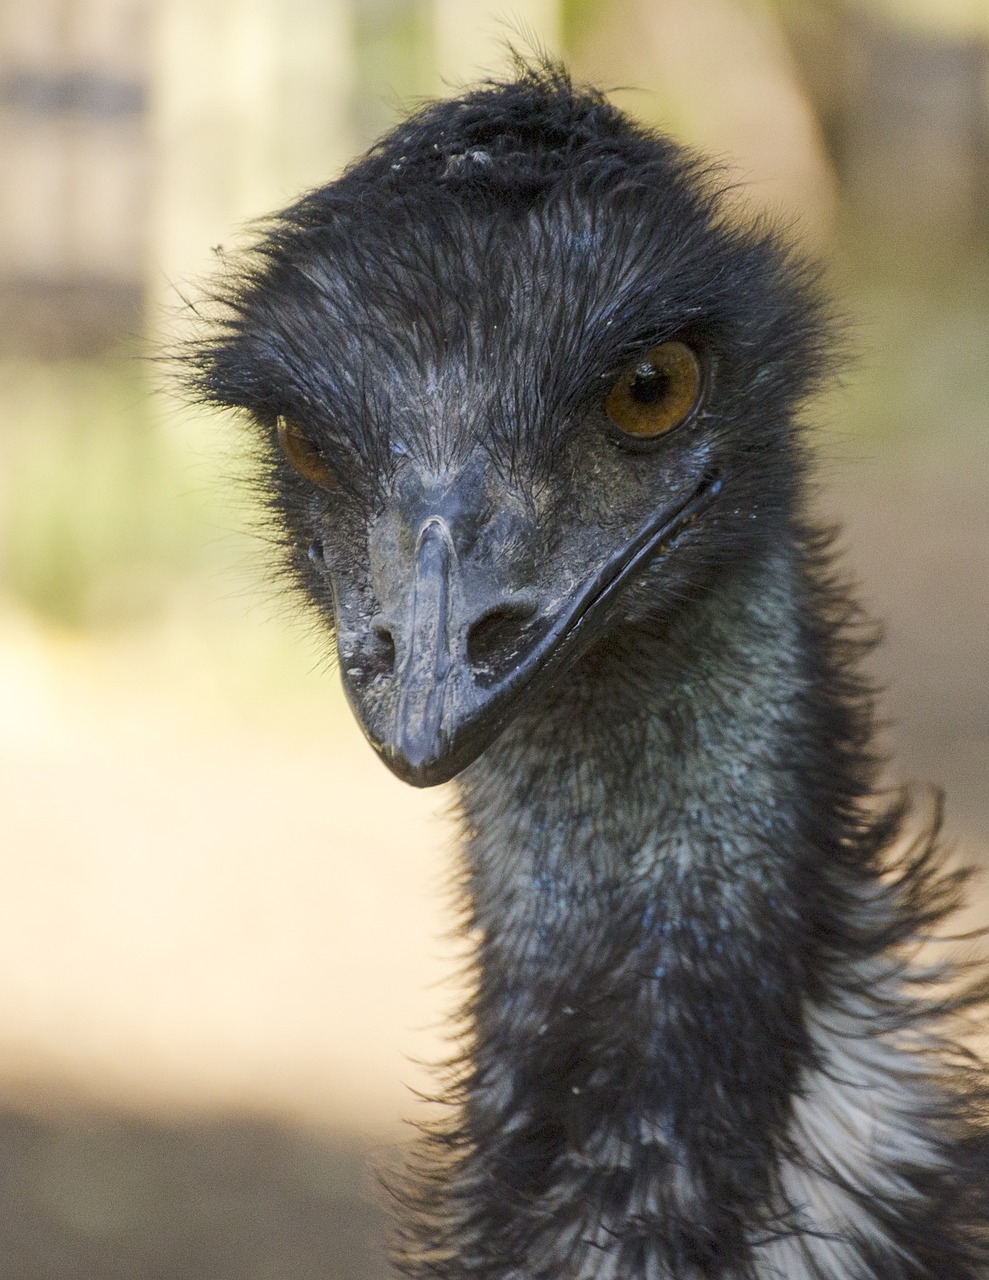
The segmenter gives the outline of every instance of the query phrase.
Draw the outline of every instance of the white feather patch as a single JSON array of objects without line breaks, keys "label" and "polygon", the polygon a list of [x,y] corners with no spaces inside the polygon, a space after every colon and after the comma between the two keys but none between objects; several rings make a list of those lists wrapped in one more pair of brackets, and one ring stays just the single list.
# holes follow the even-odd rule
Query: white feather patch
[{"label": "white feather patch", "polygon": [[881,1009],[887,1000],[904,999],[893,976],[875,977],[870,996],[848,996],[841,1006],[809,1010],[808,1021],[819,1065],[806,1071],[794,1103],[785,1155],[777,1170],[777,1208],[794,1210],[798,1231],[758,1248],[758,1274],[766,1280],[837,1280],[863,1271],[859,1242],[882,1244],[885,1234],[877,1208],[907,1201],[916,1193],[899,1172],[906,1166],[935,1169],[944,1159],[935,1132],[924,1117],[936,1109],[938,1096],[930,1076],[930,1060],[917,1050],[934,1045],[919,1031],[883,1028]]}]

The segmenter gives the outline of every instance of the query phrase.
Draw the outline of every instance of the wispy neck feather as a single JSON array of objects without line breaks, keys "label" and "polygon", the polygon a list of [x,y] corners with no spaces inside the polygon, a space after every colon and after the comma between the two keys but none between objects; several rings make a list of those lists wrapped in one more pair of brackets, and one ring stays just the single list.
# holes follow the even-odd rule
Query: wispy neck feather
[{"label": "wispy neck feather", "polygon": [[765,569],[766,582],[727,580],[698,604],[693,618],[649,636],[639,629],[607,640],[540,706],[516,723],[466,775],[463,791],[475,901],[482,914],[514,888],[526,902],[533,884],[580,893],[639,884],[648,890],[672,876],[698,877],[706,867],[736,887],[792,839],[797,815],[800,762],[792,750],[807,734],[808,709],[800,698],[804,675],[792,565],[783,558]]},{"label": "wispy neck feather", "polygon": [[928,1052],[941,1045],[930,1009],[913,993],[900,944],[927,921],[913,900],[923,887],[944,910],[947,896],[928,848],[898,880],[880,878],[880,855],[896,825],[865,815],[861,801],[871,785],[868,702],[854,674],[844,598],[826,583],[819,550],[808,540],[748,573],[722,576],[675,626],[612,637],[542,704],[512,726],[463,778],[468,920],[477,932],[476,993],[466,1012],[470,1051],[456,1093],[459,1115],[440,1140],[440,1166],[418,1192],[402,1262],[410,1274],[586,1280],[835,1279],[849,1277],[974,1278],[978,1249],[950,1191],[965,1103],[955,1081],[933,1082]]}]

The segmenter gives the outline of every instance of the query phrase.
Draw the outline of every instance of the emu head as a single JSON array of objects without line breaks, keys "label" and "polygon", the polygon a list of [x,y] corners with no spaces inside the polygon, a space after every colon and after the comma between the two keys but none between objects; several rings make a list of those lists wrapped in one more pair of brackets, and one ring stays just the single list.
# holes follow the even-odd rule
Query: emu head
[{"label": "emu head", "polygon": [[561,681],[574,680],[590,650],[635,629],[655,638],[698,587],[786,537],[797,475],[791,416],[819,372],[822,322],[807,275],[767,230],[735,229],[697,161],[667,140],[638,129],[594,92],[575,92],[562,72],[541,69],[428,108],[404,123],[333,183],[309,194],[270,222],[259,242],[220,286],[221,316],[192,352],[193,384],[211,402],[246,410],[260,435],[266,484],[295,577],[333,627],[346,694],[373,747],[399,776],[420,787],[450,779],[481,753],[513,717]]}]

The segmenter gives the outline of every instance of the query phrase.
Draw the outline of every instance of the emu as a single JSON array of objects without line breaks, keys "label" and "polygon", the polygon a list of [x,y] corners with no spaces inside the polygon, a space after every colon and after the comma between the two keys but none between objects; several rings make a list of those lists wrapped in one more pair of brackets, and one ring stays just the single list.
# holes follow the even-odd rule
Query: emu
[{"label": "emu", "polygon": [[879,795],[872,692],[859,667],[869,640],[806,503],[811,452],[800,413],[834,365],[835,324],[814,272],[772,227],[746,224],[727,207],[711,169],[668,139],[645,130],[555,66],[520,66],[516,77],[419,110],[334,181],[279,213],[220,281],[212,318],[189,352],[189,382],[205,401],[247,412],[289,573],[333,631],[346,695],[374,750],[398,776],[419,787],[456,779],[463,830],[464,923],[474,941],[473,984],[444,1121],[425,1132],[399,1194],[396,1265],[413,1280],[966,1280],[989,1273],[986,1082],[981,1062],[956,1044],[956,1021],[986,998],[986,984],[916,954],[961,896],[965,873],[947,870],[934,829],[907,842],[907,802]]}]

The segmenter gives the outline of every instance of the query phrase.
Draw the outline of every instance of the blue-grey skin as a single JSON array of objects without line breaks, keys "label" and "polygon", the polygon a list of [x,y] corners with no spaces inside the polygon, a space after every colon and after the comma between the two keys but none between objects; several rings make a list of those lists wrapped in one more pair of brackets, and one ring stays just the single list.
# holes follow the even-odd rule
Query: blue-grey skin
[{"label": "blue-grey skin", "polygon": [[[204,399],[245,410],[260,444],[262,478],[295,580],[334,630],[347,696],[371,743],[392,770],[418,786],[456,777],[463,820],[464,923],[477,945],[447,1121],[426,1137],[400,1194],[396,1261],[407,1276],[448,1280],[970,1280],[986,1273],[987,1167],[983,1068],[951,1049],[951,1019],[985,992],[939,986],[952,973],[914,970],[909,948],[954,906],[962,881],[943,870],[933,831],[904,848],[901,806],[876,803],[871,696],[857,669],[868,639],[804,511],[807,453],[796,414],[830,369],[831,327],[812,275],[770,229],[733,224],[703,166],[668,140],[647,133],[555,69],[520,69],[518,80],[423,109],[334,182],[284,211],[220,285],[220,316],[191,352],[192,382]],[[695,351],[702,374],[697,402],[672,429],[646,441],[625,436],[603,407],[610,388],[647,350],[673,340]]]}]

